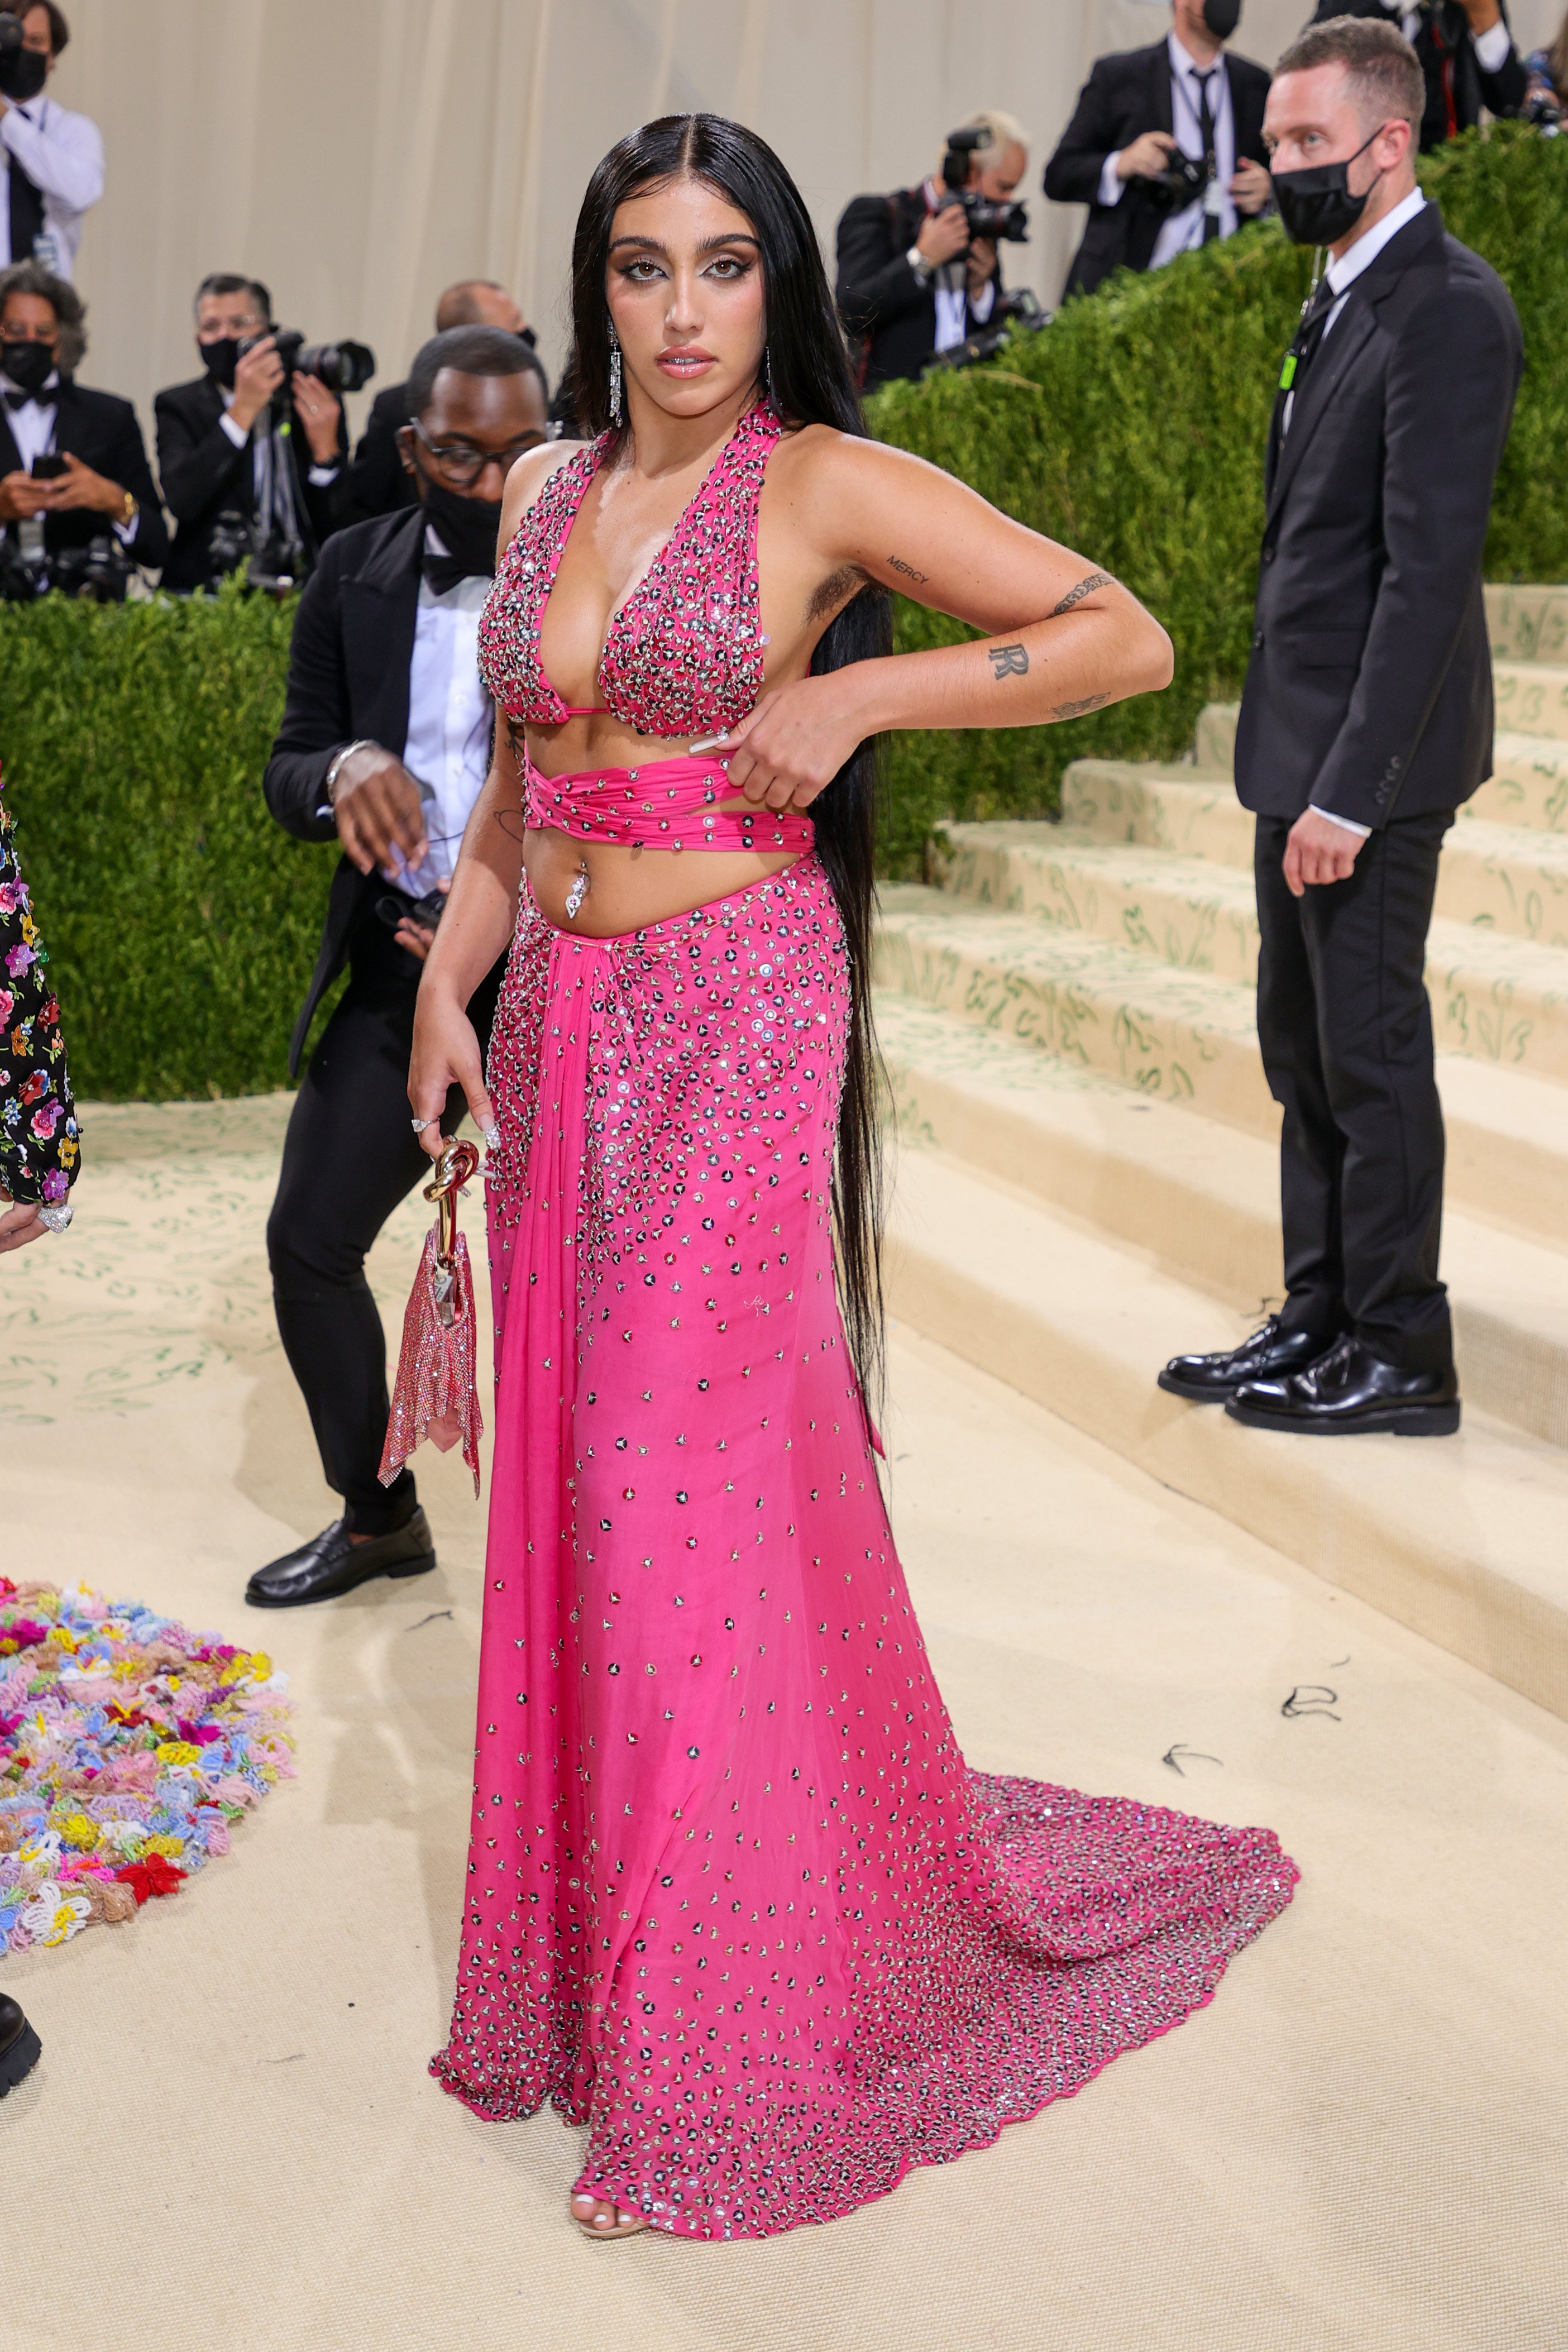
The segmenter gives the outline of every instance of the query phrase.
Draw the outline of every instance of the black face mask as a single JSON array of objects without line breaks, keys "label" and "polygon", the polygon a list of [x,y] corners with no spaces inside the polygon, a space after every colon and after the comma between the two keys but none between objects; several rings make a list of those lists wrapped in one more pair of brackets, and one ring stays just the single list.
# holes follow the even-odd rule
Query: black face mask
[{"label": "black face mask", "polygon": [[14,52],[7,68],[3,94],[7,100],[25,105],[43,90],[48,71],[48,58],[46,54],[27,47],[22,47]]},{"label": "black face mask", "polygon": [[1202,13],[1205,24],[1215,38],[1222,42],[1228,39],[1235,31],[1240,18],[1242,0],[1204,0]]},{"label": "black face mask", "polygon": [[213,381],[224,388],[233,389],[239,352],[239,340],[232,336],[200,343],[199,348],[206,373]]},{"label": "black face mask", "polygon": [[494,574],[502,502],[468,497],[433,478],[420,468],[425,513],[437,529],[450,555],[468,575],[489,577]]},{"label": "black face mask", "polygon": [[1289,239],[1303,246],[1331,246],[1346,236],[1362,217],[1381,171],[1362,194],[1353,194],[1348,187],[1348,165],[1370,146],[1384,126],[1381,124],[1351,158],[1320,166],[1272,174],[1272,185],[1283,226]]},{"label": "black face mask", "polygon": [[18,390],[31,394],[39,392],[58,362],[53,345],[36,341],[16,340],[0,340],[0,367],[10,383]]}]

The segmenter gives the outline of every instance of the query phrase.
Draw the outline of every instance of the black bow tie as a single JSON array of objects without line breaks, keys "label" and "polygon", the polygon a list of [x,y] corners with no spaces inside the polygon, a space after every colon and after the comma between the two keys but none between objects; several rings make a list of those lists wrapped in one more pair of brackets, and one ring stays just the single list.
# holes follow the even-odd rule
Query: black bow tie
[{"label": "black bow tie", "polygon": [[426,547],[423,559],[423,574],[433,593],[442,596],[468,578],[489,579],[494,575],[492,566],[479,572],[450,555],[437,552]]},{"label": "black bow tie", "polygon": [[35,393],[12,389],[7,386],[3,393],[6,409],[14,412],[29,404],[35,404],[42,407],[58,406],[59,394],[58,386],[46,388]]}]

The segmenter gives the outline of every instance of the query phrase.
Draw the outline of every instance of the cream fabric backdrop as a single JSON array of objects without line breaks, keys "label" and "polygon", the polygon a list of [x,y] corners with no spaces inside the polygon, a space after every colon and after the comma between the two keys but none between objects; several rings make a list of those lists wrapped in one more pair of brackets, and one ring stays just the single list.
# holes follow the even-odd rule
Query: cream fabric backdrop
[{"label": "cream fabric backdrop", "polygon": [[[834,223],[851,194],[910,184],[935,162],[943,131],[982,104],[1006,106],[1031,129],[1031,246],[1008,249],[1006,275],[1055,301],[1082,216],[1043,202],[1038,176],[1095,55],[1158,38],[1169,17],[1161,0],[67,0],[74,37],[52,89],[100,123],[108,151],[108,194],[87,223],[79,268],[92,341],[83,380],[133,396],[150,432],[152,393],[194,373],[189,295],[208,269],[245,268],[272,286],[279,319],[316,337],[351,333],[375,348],[382,383],[403,374],[443,285],[464,273],[494,277],[520,293],[554,375],[563,352],[563,290],[573,225],[588,172],[617,136],[663,111],[705,107],[739,116],[773,142],[802,184],[831,264]],[[1247,0],[1237,47],[1268,64],[1310,13],[1310,0]],[[1520,0],[1521,30],[1538,40],[1556,13],[1556,0]]]}]

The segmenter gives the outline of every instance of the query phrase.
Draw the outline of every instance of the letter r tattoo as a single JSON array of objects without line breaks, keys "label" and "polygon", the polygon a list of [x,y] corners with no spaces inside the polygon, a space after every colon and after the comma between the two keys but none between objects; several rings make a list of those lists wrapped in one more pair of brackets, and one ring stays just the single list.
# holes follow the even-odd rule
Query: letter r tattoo
[{"label": "letter r tattoo", "polygon": [[1026,647],[1021,644],[988,647],[989,657],[993,666],[994,678],[999,681],[1012,675],[1026,676],[1029,668],[1029,658]]}]

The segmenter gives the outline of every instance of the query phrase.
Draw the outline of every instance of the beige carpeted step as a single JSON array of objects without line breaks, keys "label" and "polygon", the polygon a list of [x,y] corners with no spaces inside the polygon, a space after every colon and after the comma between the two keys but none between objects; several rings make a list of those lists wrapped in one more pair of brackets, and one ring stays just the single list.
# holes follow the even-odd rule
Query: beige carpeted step
[{"label": "beige carpeted step", "polygon": [[[1238,803],[1229,772],[1190,766],[1164,766],[1126,761],[1085,760],[1073,762],[1064,772],[1061,784],[1061,823],[1103,843],[1133,845],[1252,872],[1255,818]],[[942,838],[952,840],[959,829],[950,825]]]},{"label": "beige carpeted step", "polygon": [[1548,833],[1568,832],[1568,745],[1500,730],[1493,737],[1493,774],[1459,810],[1460,824],[1479,820]]},{"label": "beige carpeted step", "polygon": [[[876,1014],[901,1135],[962,1160],[982,1176],[1002,1180],[1117,1244],[1136,1247],[1152,1265],[1255,1318],[1281,1291],[1278,1155],[1273,1146],[1170,1105],[1142,1098],[1004,1036],[973,1032],[898,997],[879,996]],[[1452,1210],[1445,1221],[1442,1268],[1452,1292],[1465,1395],[1479,1407],[1561,1447],[1568,1447],[1568,1257]]]},{"label": "beige carpeted step", "polygon": [[[1150,1098],[1177,1102],[1273,1141],[1279,1114],[1268,1096],[1258,1053],[1251,990],[1202,971],[1173,969],[1135,950],[1083,934],[1055,932],[1031,917],[981,908],[920,885],[883,889],[875,971],[879,987],[976,1029],[1008,1036]],[[1489,1220],[1552,1241],[1568,1226],[1568,1087],[1466,1055],[1441,1055],[1438,1076],[1448,1129],[1448,1192]],[[1469,1030],[1480,1034],[1479,1008],[1469,1007]]]},{"label": "beige carpeted step", "polygon": [[[1250,989],[1256,980],[1258,938],[1252,877],[1237,869],[1157,850],[1105,845],[1066,826],[1008,823],[949,826],[939,865],[942,893],[1005,924],[1010,917],[1033,918],[1066,946],[1078,937],[1100,940],[1168,965],[1180,973],[1207,974]],[[1491,926],[1436,919],[1428,937],[1427,974],[1438,1050],[1476,1055],[1568,1084],[1568,959],[1549,943],[1501,933]],[[1522,865],[1489,877],[1500,898],[1510,881],[1525,896]],[[986,951],[990,961],[1005,956],[1018,933],[1006,929]],[[1568,888],[1568,860],[1558,859],[1563,887]],[[1462,891],[1467,873],[1462,862],[1456,890]]]},{"label": "beige carpeted step", "polygon": [[1525,661],[1562,662],[1568,659],[1568,587],[1555,584],[1488,585],[1484,591],[1489,637],[1494,657]]},{"label": "beige carpeted step", "polygon": [[1568,1716],[1568,1465],[1554,1447],[1489,1423],[1472,1409],[1459,1435],[1424,1442],[1381,1436],[1335,1440],[1244,1430],[1217,1412],[1165,1396],[1153,1383],[1160,1364],[1180,1349],[1234,1344],[1244,1321],[1211,1297],[933,1150],[908,1150],[900,1157],[889,1293],[896,1315],[1069,1420],[1180,1492],[1208,1504],[1312,1570],[1563,1716]]},{"label": "beige carpeted step", "polygon": [[1493,660],[1493,683],[1497,729],[1505,732],[1560,741],[1568,740],[1568,667],[1537,661]]}]

